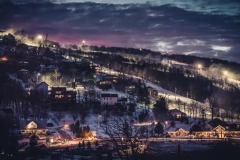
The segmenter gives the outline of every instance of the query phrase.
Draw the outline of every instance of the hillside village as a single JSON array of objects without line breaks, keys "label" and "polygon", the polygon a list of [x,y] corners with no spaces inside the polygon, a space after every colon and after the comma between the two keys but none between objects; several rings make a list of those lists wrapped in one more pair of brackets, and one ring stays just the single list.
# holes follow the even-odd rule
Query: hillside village
[{"label": "hillside village", "polygon": [[[81,146],[84,142],[95,143],[113,137],[104,127],[111,124],[116,117],[123,121],[125,126],[132,127],[136,130],[140,129],[143,134],[137,136],[137,138],[162,138],[171,140],[178,139],[217,141],[215,140],[238,140],[240,136],[239,109],[239,101],[237,101],[240,92],[238,87],[225,81],[211,81],[199,73],[199,68],[190,70],[162,64],[157,62],[133,59],[111,53],[107,54],[100,51],[91,52],[88,45],[83,44],[78,48],[72,46],[67,48],[61,47],[57,43],[42,39],[38,40],[37,45],[33,46],[22,43],[11,34],[1,35],[0,46],[0,119],[3,124],[0,129],[0,134],[9,136],[1,136],[2,146],[6,145],[12,137],[17,137],[17,145],[16,149],[7,150],[0,146],[0,153],[12,155],[16,152],[20,152],[24,155],[34,148],[41,150],[45,148]],[[177,84],[181,80],[185,80],[197,85],[197,88],[189,87],[183,83]],[[117,142],[123,142],[130,135],[120,134],[116,139],[123,139]],[[223,94],[236,100],[224,99],[218,99]],[[120,60],[115,63],[110,60]],[[13,147],[16,142],[12,142]]]}]

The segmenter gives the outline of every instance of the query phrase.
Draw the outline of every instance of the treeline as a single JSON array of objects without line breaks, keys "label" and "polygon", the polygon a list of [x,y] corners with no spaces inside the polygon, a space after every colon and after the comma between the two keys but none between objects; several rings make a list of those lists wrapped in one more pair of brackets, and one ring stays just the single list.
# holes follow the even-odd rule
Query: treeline
[{"label": "treeline", "polygon": [[149,61],[139,59],[139,60],[134,59],[114,54],[105,54],[98,52],[100,53],[87,53],[92,61],[103,66],[120,72],[120,75],[125,75],[122,73],[126,73],[130,75],[134,75],[142,78],[145,80],[152,82],[161,86],[166,89],[176,93],[180,95],[194,99],[201,102],[204,102],[212,98],[214,98],[216,102],[214,109],[214,115],[220,115],[220,108],[223,108],[228,111],[225,113],[227,117],[232,116],[234,112],[240,113],[240,108],[239,110],[240,102],[240,91],[236,86],[232,86],[227,90],[222,89],[213,83],[215,82],[196,74],[189,70],[181,68],[176,68],[172,67],[159,63],[153,63]]},{"label": "treeline", "polygon": [[184,63],[192,65],[197,62],[202,62],[200,63],[204,64],[204,67],[209,67],[214,64],[215,65],[220,65],[224,67],[225,69],[230,70],[235,73],[238,74],[240,73],[240,66],[239,64],[235,62],[231,62],[226,60],[222,60],[214,58],[210,58],[200,57],[189,55],[180,55],[173,54],[175,55],[165,54],[161,54],[161,52],[157,52],[146,49],[129,48],[113,47],[109,47],[103,46],[99,47],[95,46],[90,46],[90,49],[94,51],[104,52],[115,53],[126,54],[138,56],[147,57],[151,59],[155,59],[156,58],[160,60],[160,59],[164,59],[175,60]]},{"label": "treeline", "polygon": [[26,98],[26,93],[20,81],[15,80],[10,78],[7,74],[2,74],[4,73],[0,74],[0,104],[5,105],[7,105],[14,102],[19,102]]},{"label": "treeline", "polygon": [[192,77],[192,73],[189,71],[176,68],[169,67],[160,63],[150,63],[144,60],[137,61],[132,59],[125,58],[119,55],[108,54],[98,53],[92,53],[92,60],[97,63],[101,65],[120,72],[121,73],[126,73],[131,75],[135,75],[151,82],[158,84],[166,89],[181,95],[192,98],[199,101],[204,101],[208,97],[209,97],[212,91],[212,82],[209,80],[200,76]]}]

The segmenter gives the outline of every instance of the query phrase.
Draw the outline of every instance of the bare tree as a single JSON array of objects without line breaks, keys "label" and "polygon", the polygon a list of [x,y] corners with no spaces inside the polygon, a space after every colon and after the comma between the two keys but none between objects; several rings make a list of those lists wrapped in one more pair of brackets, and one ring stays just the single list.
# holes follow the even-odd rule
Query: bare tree
[{"label": "bare tree", "polygon": [[210,110],[211,110],[211,115],[212,115],[211,119],[213,120],[214,114],[216,112],[214,112],[216,109],[218,105],[217,102],[216,98],[213,96],[208,98]]},{"label": "bare tree", "polygon": [[142,158],[148,148],[150,144],[149,137],[151,133],[150,127],[144,126],[137,126],[132,123],[132,121],[126,118],[118,117],[113,117],[115,118],[110,118],[108,122],[107,123],[100,125],[102,126],[101,128],[105,134],[109,137],[113,146],[116,150],[120,159],[127,159],[138,160]]}]

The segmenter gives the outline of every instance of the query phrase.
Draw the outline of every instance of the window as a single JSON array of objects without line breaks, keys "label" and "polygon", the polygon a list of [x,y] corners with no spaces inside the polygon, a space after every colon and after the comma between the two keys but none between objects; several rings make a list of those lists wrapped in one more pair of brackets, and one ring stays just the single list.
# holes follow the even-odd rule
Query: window
[{"label": "window", "polygon": [[56,99],[60,99],[64,97],[64,95],[55,95],[55,96]]},{"label": "window", "polygon": [[61,91],[56,91],[55,94],[61,94]]}]

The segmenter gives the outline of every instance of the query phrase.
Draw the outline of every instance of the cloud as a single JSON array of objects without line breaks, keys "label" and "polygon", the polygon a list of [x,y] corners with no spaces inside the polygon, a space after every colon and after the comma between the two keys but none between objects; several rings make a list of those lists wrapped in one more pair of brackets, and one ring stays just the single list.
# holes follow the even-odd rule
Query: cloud
[{"label": "cloud", "polygon": [[103,3],[105,4],[91,3],[65,3],[61,4],[41,3],[27,3],[16,6],[20,9],[16,13],[12,14],[11,18],[0,20],[4,22],[0,24],[0,27],[11,27],[17,29],[23,28],[27,34],[32,35],[39,33],[49,33],[49,39],[60,41],[64,43],[72,43],[79,44],[83,39],[94,45],[104,45],[126,47],[133,47],[146,48],[158,51],[166,51],[175,54],[189,54],[207,57],[213,57],[217,55],[220,58],[240,62],[237,50],[239,49],[240,35],[236,33],[240,33],[240,17],[220,14],[209,14],[193,11],[189,9],[185,9],[176,6],[183,6],[183,4],[167,5],[135,4],[128,4],[118,5]]},{"label": "cloud", "polygon": [[36,0],[11,0],[17,3],[33,3],[31,2],[38,3],[52,2],[55,3],[77,3],[90,2],[108,4],[149,4],[158,6],[170,4],[179,8],[190,11],[195,11],[204,13],[219,14],[235,15],[240,13],[240,1],[236,0],[210,0],[212,1],[206,0],[178,0],[180,1],[172,0],[122,0],[40,0],[42,1]]},{"label": "cloud", "polygon": [[223,46],[213,45],[211,48],[216,51],[228,52],[232,49],[231,48],[230,46]]}]

